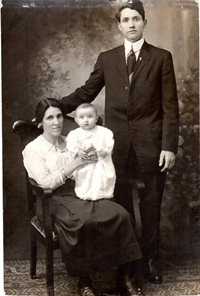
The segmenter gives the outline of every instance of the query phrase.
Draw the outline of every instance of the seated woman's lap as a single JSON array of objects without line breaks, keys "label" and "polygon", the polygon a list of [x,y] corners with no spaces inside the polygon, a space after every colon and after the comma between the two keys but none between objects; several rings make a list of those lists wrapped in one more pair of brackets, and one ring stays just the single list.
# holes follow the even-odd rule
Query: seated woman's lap
[{"label": "seated woman's lap", "polygon": [[74,275],[79,274],[79,272],[87,274],[93,270],[106,270],[108,267],[113,268],[118,266],[123,263],[132,261],[142,257],[135,235],[132,218],[128,212],[122,207],[113,201],[105,199],[95,201],[81,200],[75,196],[54,196],[50,201],[50,207],[51,215],[55,230],[57,232],[63,258],[69,272]]},{"label": "seated woman's lap", "polygon": [[54,196],[50,204],[50,209],[53,220],[58,219],[61,221],[66,222],[66,219],[69,219],[69,226],[74,227],[75,224],[80,223],[85,225],[98,224],[96,223],[102,224],[109,222],[110,225],[114,221],[120,223],[124,220],[128,220],[132,221],[130,214],[121,206],[113,201],[106,199],[104,199],[97,201],[82,200],[74,196]]}]

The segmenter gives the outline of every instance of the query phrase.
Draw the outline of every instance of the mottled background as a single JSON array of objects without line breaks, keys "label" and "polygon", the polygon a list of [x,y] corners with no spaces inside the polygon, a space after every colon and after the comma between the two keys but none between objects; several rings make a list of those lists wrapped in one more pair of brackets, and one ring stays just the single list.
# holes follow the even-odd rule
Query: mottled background
[{"label": "mottled background", "polygon": [[[24,170],[23,170],[20,139],[12,132],[12,125],[16,119],[32,119],[34,115],[34,107],[39,100],[46,97],[54,97],[59,98],[72,92],[86,80],[91,71],[99,53],[119,45],[123,42],[122,38],[116,24],[115,13],[119,5],[119,1],[63,1],[31,1],[7,0],[3,2],[2,15],[2,90],[3,112],[3,138],[4,216],[4,244],[7,245],[16,232],[27,213],[27,206],[25,192]],[[144,0],[148,25],[145,31],[145,38],[147,42],[170,50],[173,55],[178,88],[180,111],[180,138],[176,166],[168,176],[163,202],[161,229],[162,238],[161,243],[162,249],[167,252],[190,252],[198,243],[198,216],[200,204],[198,186],[199,140],[199,116],[198,111],[199,101],[198,28],[198,7],[194,6],[194,1],[152,0]],[[102,91],[94,102],[102,116],[104,112],[104,91]]]}]

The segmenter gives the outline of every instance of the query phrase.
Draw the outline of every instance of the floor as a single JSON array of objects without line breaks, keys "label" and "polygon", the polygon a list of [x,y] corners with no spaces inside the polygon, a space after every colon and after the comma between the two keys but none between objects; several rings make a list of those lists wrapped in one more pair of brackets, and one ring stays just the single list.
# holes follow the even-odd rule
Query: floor
[{"label": "floor", "polygon": [[[162,261],[163,271],[163,283],[159,285],[154,285],[147,281],[144,282],[144,288],[145,296],[197,296],[200,291],[200,284],[199,269],[197,263],[194,259],[184,259],[180,261],[170,258],[172,260]],[[37,262],[37,276],[34,280],[30,278],[30,264],[29,260],[5,260],[4,277],[4,290],[6,294],[2,293],[1,295],[6,295],[11,296],[15,295],[26,296],[47,296],[45,277],[45,259],[39,259]],[[78,296],[80,295],[77,288],[78,278],[68,276],[64,263],[63,265],[60,258],[54,258],[54,266],[55,274],[54,272],[55,296]],[[126,296],[116,292],[116,271],[107,271],[109,272],[93,275],[91,278],[92,283],[96,290],[98,296]]]},{"label": "floor", "polygon": [[[184,286],[186,283],[187,289],[191,288],[194,289],[196,284],[199,284],[195,282],[193,283],[189,275],[191,275],[191,270],[196,274],[194,270],[199,271],[200,276],[200,272],[198,265],[200,261],[200,253],[198,253],[198,244],[194,243],[190,248],[187,253],[188,254],[179,252],[177,255],[168,254],[170,259],[164,262],[167,267],[165,278],[168,280],[160,287],[152,287],[148,284],[145,288],[149,295],[157,296],[158,295],[163,295],[167,296],[174,295],[192,295],[190,294],[186,294],[181,292],[177,292],[185,289]],[[29,230],[28,219],[29,218],[25,217],[18,229],[9,242],[4,248],[4,259],[7,263],[11,260],[20,260],[20,266],[22,265],[22,261],[26,260],[30,258],[30,251]],[[188,256],[192,264],[188,265],[184,265],[181,271],[180,281],[176,279],[173,284],[173,280],[175,270],[177,267],[177,272],[176,276],[180,275],[179,268],[180,264],[184,264],[184,260],[188,260]],[[44,260],[45,256],[44,247],[38,242],[38,259]],[[62,257],[59,250],[54,251],[54,257],[58,259]],[[32,282],[28,283],[29,277],[29,271],[25,282],[30,286]],[[13,282],[13,286],[15,284],[14,280],[10,280],[9,287]],[[13,262],[10,267],[13,272],[14,269]],[[44,289],[44,283],[43,282],[42,288],[38,286],[38,290],[39,289]],[[64,294],[57,293],[58,295],[63,296]],[[172,271],[171,273],[169,269],[173,267]],[[72,295],[72,292],[68,292],[70,296]],[[23,271],[21,276],[24,279]],[[196,280],[200,285],[200,280]],[[28,295],[30,294],[23,294],[23,293],[19,295]],[[170,295],[166,294],[170,291]],[[175,259],[176,262],[172,264]],[[176,292],[173,292],[175,288]],[[189,282],[190,284],[191,287],[189,287]],[[195,294],[193,292],[192,296]],[[16,280],[16,277],[13,278]],[[66,286],[66,282],[64,285]],[[33,289],[35,288],[33,285]],[[199,275],[198,278],[200,279]],[[18,295],[20,294],[13,294]]]}]

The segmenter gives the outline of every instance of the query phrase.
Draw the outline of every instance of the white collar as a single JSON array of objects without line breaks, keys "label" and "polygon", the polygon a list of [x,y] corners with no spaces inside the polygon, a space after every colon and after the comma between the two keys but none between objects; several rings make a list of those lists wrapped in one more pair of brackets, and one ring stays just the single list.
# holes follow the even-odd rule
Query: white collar
[{"label": "white collar", "polygon": [[124,39],[124,43],[125,51],[126,56],[127,56],[131,49],[132,48],[134,49],[132,50],[136,53],[139,52],[144,42],[144,38],[142,37],[141,39],[133,43],[129,41],[126,39]]}]

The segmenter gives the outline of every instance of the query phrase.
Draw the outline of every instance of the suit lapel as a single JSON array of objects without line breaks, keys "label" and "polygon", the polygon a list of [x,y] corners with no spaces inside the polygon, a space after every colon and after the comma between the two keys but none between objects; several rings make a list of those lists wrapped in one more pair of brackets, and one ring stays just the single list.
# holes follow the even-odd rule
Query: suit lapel
[{"label": "suit lapel", "polygon": [[145,41],[142,47],[136,64],[132,78],[132,80],[131,84],[133,84],[136,79],[148,61],[149,61],[150,57],[150,51],[148,43]]},{"label": "suit lapel", "polygon": [[[150,54],[150,49],[148,43],[145,41],[141,49],[140,54],[137,61],[133,75],[131,84],[134,83],[134,82],[146,64],[149,60],[151,55]],[[124,44],[116,49],[114,57],[116,65],[117,65],[119,71],[127,83],[129,83],[129,81],[127,71],[125,56],[125,53]]]},{"label": "suit lapel", "polygon": [[114,58],[115,58],[115,62],[117,66],[119,71],[125,80],[127,84],[128,82],[129,84],[128,77],[126,64],[125,55],[125,50],[123,45],[119,47],[116,50]]}]

